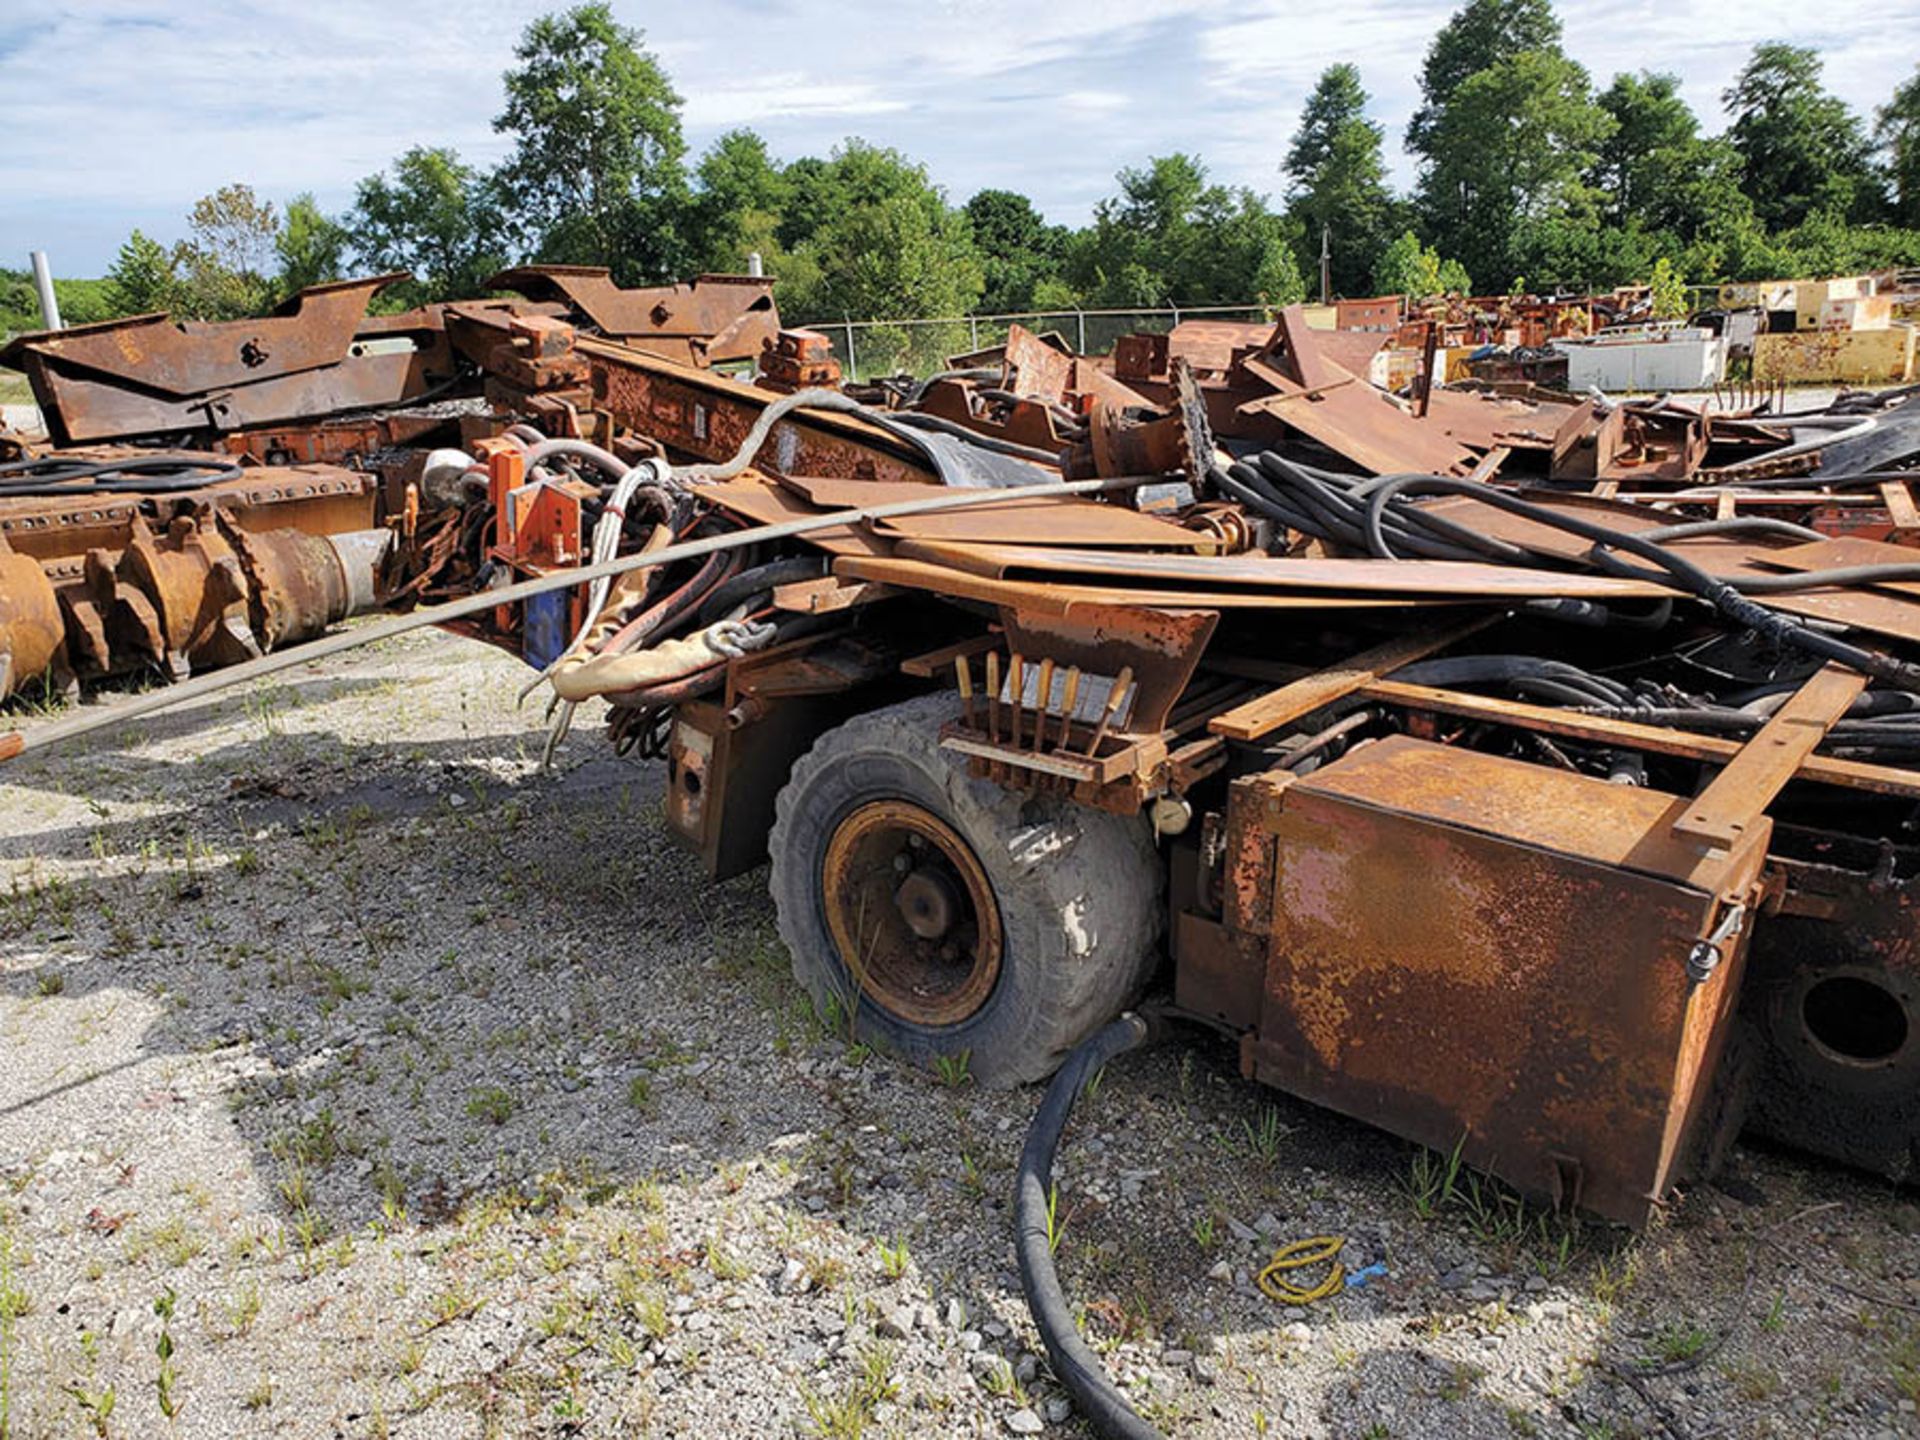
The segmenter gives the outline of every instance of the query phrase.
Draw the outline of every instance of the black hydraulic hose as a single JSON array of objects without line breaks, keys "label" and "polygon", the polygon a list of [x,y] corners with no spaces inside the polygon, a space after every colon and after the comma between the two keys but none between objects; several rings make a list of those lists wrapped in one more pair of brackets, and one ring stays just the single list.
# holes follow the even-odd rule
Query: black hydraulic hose
[{"label": "black hydraulic hose", "polygon": [[78,462],[56,459],[34,459],[0,465],[0,497],[57,498],[97,493],[161,494],[193,490],[243,477],[240,464],[190,455],[156,454],[95,462]]},{"label": "black hydraulic hose", "polygon": [[741,603],[770,592],[777,586],[821,577],[828,572],[825,557],[815,555],[782,559],[745,569],[714,587],[701,602],[695,614],[694,629],[701,629],[723,618]]},{"label": "black hydraulic hose", "polygon": [[1159,1026],[1152,1015],[1127,1012],[1078,1045],[1055,1075],[1028,1132],[1018,1166],[1014,1199],[1015,1243],[1024,1294],[1051,1361],[1053,1372],[1096,1431],[1110,1440],[1165,1440],[1164,1436],[1133,1410],[1105,1373],[1097,1356],[1081,1337],[1061,1287],[1053,1260],[1049,1207],[1055,1153],[1074,1104],[1089,1079],[1112,1059],[1156,1039]]},{"label": "black hydraulic hose", "polygon": [[1712,575],[1695,564],[1635,534],[1600,525],[1571,514],[1528,502],[1481,483],[1436,476],[1395,478],[1370,492],[1366,515],[1370,544],[1379,538],[1379,518],[1395,498],[1413,491],[1465,495],[1488,505],[1584,538],[1599,546],[1621,549],[1658,567],[1644,577],[1703,600],[1731,622],[1781,646],[1842,664],[1905,690],[1920,691],[1920,667],[1837,639],[1745,597],[1735,585]]}]

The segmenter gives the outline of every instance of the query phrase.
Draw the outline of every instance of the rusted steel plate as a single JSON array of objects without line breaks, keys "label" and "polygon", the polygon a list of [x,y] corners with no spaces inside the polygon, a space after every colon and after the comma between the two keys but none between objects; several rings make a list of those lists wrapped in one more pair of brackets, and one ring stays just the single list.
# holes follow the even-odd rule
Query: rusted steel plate
[{"label": "rusted steel plate", "polygon": [[704,275],[688,283],[662,287],[625,289],[617,285],[606,267],[536,264],[502,271],[483,283],[487,290],[512,290],[536,302],[562,302],[608,338],[684,363],[701,366],[732,360],[754,359],[779,336],[780,325],[770,277]]},{"label": "rusted steel plate", "polygon": [[[1210,552],[1217,544],[1209,537],[1157,517],[1113,504],[1071,496],[1020,497],[1013,491],[1005,503],[970,506],[963,510],[894,517],[874,523],[875,532],[890,537],[1015,544],[1069,544],[1096,547],[1151,548]],[[783,482],[822,509],[848,508],[926,497],[926,486],[792,477]]]},{"label": "rusted steel plate", "polygon": [[[759,524],[775,524],[821,513],[788,488],[749,475],[736,481],[701,486],[702,498]],[[862,528],[848,526],[808,532],[803,541],[835,555],[886,555],[891,547]]]},{"label": "rusted steel plate", "polygon": [[1685,799],[1395,736],[1362,748],[1311,776],[1271,787],[1264,813],[1276,839],[1265,990],[1258,1031],[1243,1052],[1254,1076],[1445,1152],[1453,1149],[1530,1195],[1640,1225],[1688,1163],[1739,983],[1739,948],[1699,986],[1688,982],[1687,956],[1720,917],[1720,896],[1748,894],[1764,857],[1765,833],[1754,834],[1731,856],[1711,856],[1669,834]]},{"label": "rusted steel plate", "polygon": [[394,274],[312,287],[297,294],[271,316],[231,322],[173,322],[163,314],[150,314],[52,332],[21,335],[0,352],[0,363],[15,365],[28,354],[59,361],[61,365],[176,397],[195,395],[338,363],[346,354],[373,294],[402,275]]},{"label": "rusted steel plate", "polygon": [[[603,340],[582,337],[576,347],[592,359],[595,402],[619,424],[682,453],[710,462],[730,461],[741,448],[759,415],[780,396],[721,375]],[[833,478],[930,483],[939,478],[921,450],[858,417],[802,408],[777,424],[754,462],[761,471]]]},{"label": "rusted steel plate", "polygon": [[[1761,597],[1761,603],[1784,612],[1855,626],[1891,637],[1920,643],[1920,596],[1910,599],[1891,586],[1814,590]],[[1726,538],[1697,538],[1667,542],[1667,547],[1718,578],[1735,579],[1743,575],[1776,575],[1781,569],[1800,568],[1816,557],[1821,569],[1834,562],[1831,557],[1850,553],[1822,548],[1835,545],[1874,547],[1876,542],[1855,538],[1781,547]],[[1422,502],[1438,513],[1545,556],[1576,560],[1589,552],[1591,542],[1531,519],[1497,510],[1461,495]],[[1584,496],[1547,496],[1528,491],[1528,501],[1563,510],[1630,533],[1673,524],[1676,518],[1649,507]],[[1910,549],[1888,546],[1871,552],[1877,560],[1912,561]]]},{"label": "rusted steel plate", "polygon": [[1320,610],[1430,607],[1454,602],[1445,598],[1385,597],[1361,594],[1288,594],[1245,590],[1129,587],[1117,585],[1027,582],[970,573],[942,564],[895,556],[847,556],[835,561],[835,573],[857,578],[878,580],[944,595],[1045,610],[1049,613],[1069,613],[1080,604],[1219,609]]},{"label": "rusted steel plate", "polygon": [[1645,598],[1671,594],[1666,588],[1634,580],[1469,562],[1299,558],[1258,555],[1210,556],[1078,550],[1049,547],[907,541],[899,552],[904,556],[1013,579],[1045,579],[1064,574],[1099,577],[1103,583],[1180,584],[1220,589],[1245,586],[1278,593],[1351,593],[1493,601],[1542,597]]},{"label": "rusted steel plate", "polygon": [[1303,309],[1296,305],[1284,310],[1275,333],[1285,352],[1270,351],[1262,358],[1286,372],[1277,393],[1312,392],[1274,412],[1273,418],[1321,443],[1371,473],[1466,473],[1476,460],[1474,453],[1446,436],[1439,428],[1415,418],[1384,393],[1362,382],[1323,353],[1316,334],[1306,326]]}]

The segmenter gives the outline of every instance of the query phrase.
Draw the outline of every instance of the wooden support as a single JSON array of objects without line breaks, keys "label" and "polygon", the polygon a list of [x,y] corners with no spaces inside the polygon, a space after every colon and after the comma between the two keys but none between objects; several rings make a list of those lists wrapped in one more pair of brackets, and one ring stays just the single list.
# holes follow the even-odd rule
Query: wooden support
[{"label": "wooden support", "polygon": [[1867,684],[1866,677],[1829,662],[1796,691],[1699,794],[1672,828],[1676,835],[1700,841],[1720,850],[1731,848],[1761,816]]},{"label": "wooden support", "polygon": [[1296,719],[1359,690],[1400,667],[1426,657],[1493,624],[1504,612],[1483,614],[1466,623],[1394,638],[1356,655],[1344,663],[1311,674],[1255,698],[1214,718],[1209,725],[1210,732],[1237,741],[1255,741]]}]

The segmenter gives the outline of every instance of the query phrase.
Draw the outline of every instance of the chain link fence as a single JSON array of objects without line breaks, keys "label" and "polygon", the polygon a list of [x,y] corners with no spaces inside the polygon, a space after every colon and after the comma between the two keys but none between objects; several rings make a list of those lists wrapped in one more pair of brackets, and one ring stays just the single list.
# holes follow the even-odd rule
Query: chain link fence
[{"label": "chain link fence", "polygon": [[1122,335],[1169,331],[1183,319],[1196,318],[1254,321],[1270,319],[1273,312],[1260,304],[1247,305],[1110,310],[1075,309],[995,315],[889,320],[816,320],[801,326],[827,336],[848,380],[905,374],[923,377],[947,368],[947,360],[1003,343],[1015,322],[1038,334],[1057,333],[1077,354],[1107,354]]}]

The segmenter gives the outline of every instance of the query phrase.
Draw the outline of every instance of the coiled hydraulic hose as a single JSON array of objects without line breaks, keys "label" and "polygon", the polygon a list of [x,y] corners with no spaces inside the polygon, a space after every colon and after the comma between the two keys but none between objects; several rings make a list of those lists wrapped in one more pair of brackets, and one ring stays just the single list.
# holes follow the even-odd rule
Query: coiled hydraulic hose
[{"label": "coiled hydraulic hose", "polygon": [[[1842,664],[1907,691],[1920,690],[1920,666],[1843,641],[1745,597],[1739,588],[1642,536],[1591,522],[1579,516],[1531,503],[1478,482],[1435,476],[1397,476],[1370,490],[1364,516],[1371,549],[1388,554],[1380,520],[1395,498],[1414,493],[1464,495],[1479,502],[1589,540],[1599,549],[1619,549],[1649,562],[1655,568],[1635,572],[1637,576],[1703,600],[1731,622],[1775,644]],[[1805,586],[1838,583],[1831,577],[1885,569],[1901,572],[1900,578],[1920,578],[1920,565],[1883,567],[1851,567],[1849,571],[1810,572],[1796,577]]]},{"label": "coiled hydraulic hose", "polygon": [[93,462],[51,458],[18,461],[0,465],[0,497],[57,498],[90,493],[161,494],[199,489],[214,484],[241,478],[244,472],[240,464],[192,455],[158,454]]},{"label": "coiled hydraulic hose", "polygon": [[1164,1440],[1163,1434],[1135,1412],[1104,1372],[1098,1358],[1082,1338],[1061,1288],[1053,1259],[1049,1204],[1055,1153],[1074,1104],[1090,1078],[1112,1059],[1158,1038],[1158,1023],[1152,1015],[1128,1012],[1078,1045],[1055,1075],[1028,1132],[1018,1166],[1014,1200],[1015,1244],[1025,1297],[1057,1377],[1098,1433],[1113,1440]]}]

